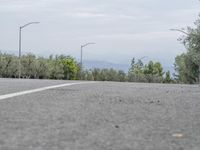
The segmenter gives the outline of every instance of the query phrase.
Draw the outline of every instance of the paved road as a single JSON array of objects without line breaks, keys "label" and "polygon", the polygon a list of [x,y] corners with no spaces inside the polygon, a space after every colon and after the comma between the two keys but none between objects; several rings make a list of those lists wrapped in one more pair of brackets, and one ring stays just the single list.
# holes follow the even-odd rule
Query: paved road
[{"label": "paved road", "polygon": [[[1,100],[0,103],[0,149],[3,150],[200,150],[200,87],[193,85],[172,85],[150,84],[126,83],[98,82],[96,83],[67,86],[58,88]],[[6,94],[60,84],[67,83],[69,81],[28,80],[20,80],[0,79],[0,96]]]}]

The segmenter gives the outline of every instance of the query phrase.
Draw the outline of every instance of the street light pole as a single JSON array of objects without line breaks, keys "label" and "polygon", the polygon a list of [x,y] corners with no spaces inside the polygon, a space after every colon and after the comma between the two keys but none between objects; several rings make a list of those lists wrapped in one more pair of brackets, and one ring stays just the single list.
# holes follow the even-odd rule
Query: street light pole
[{"label": "street light pole", "polygon": [[81,45],[81,57],[80,68],[81,78],[82,80],[82,76],[83,62],[83,48],[89,45],[94,44],[96,43],[87,43],[83,45]]},{"label": "street light pole", "polygon": [[19,33],[19,66],[18,64],[19,73],[18,71],[19,75],[18,76],[20,80],[21,74],[21,30],[22,28],[20,26]]},{"label": "street light pole", "polygon": [[18,73],[19,80],[21,76],[21,44],[22,46],[21,41],[21,35],[22,29],[26,27],[27,26],[31,25],[32,24],[37,24],[40,22],[31,22],[29,23],[28,23],[22,26],[20,26],[19,31],[19,67],[18,65],[19,73],[18,71],[19,75]]},{"label": "street light pole", "polygon": [[81,72],[82,70],[82,57],[83,53],[82,55],[83,51],[82,53],[83,49],[83,46],[81,44],[81,64],[80,62],[81,68]]}]

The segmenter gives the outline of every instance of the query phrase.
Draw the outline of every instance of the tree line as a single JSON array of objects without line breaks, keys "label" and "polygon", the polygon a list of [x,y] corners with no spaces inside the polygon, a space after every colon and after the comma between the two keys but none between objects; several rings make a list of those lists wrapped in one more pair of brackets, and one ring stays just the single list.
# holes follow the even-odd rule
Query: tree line
[{"label": "tree line", "polygon": [[173,81],[170,75],[170,72],[168,71],[165,73],[161,64],[162,63],[150,61],[149,62],[148,64],[144,64],[141,60],[137,60],[139,61],[135,62],[135,58],[133,58],[131,62],[130,68],[128,72],[126,73],[122,70],[106,69],[102,69],[94,68],[96,69],[85,70],[83,73],[83,79],[86,80],[105,81],[109,81],[128,82],[137,82],[156,83],[173,83]]},{"label": "tree line", "polygon": [[[75,80],[80,80],[103,81],[110,81],[127,82],[125,81],[134,82],[146,82],[153,83],[151,82],[164,83],[171,83],[172,81],[170,76],[170,72],[164,73],[162,66],[159,62],[155,62],[151,61],[147,64],[144,65],[140,59],[136,63],[134,58],[132,59],[129,71],[127,73],[122,70],[117,70],[110,68],[101,69],[97,68],[91,69],[82,69],[79,63],[72,56],[58,55],[55,56],[51,55],[47,58],[41,57],[37,57],[33,54],[26,54],[21,57],[21,74],[20,78],[37,79],[52,79]],[[18,78],[19,72],[18,73],[19,67],[19,60],[17,56],[9,54],[4,53],[0,53],[0,78]]]},{"label": "tree line", "polygon": [[[21,57],[21,74],[20,78],[42,79],[59,79],[74,80],[77,78],[76,75],[78,71],[76,60],[72,57],[71,56],[57,55],[55,56],[51,55],[47,58],[41,57],[37,57],[33,54],[26,54]],[[0,77],[5,78],[18,78],[19,70],[19,60],[17,56],[9,54],[4,53],[4,54],[0,53]]]}]

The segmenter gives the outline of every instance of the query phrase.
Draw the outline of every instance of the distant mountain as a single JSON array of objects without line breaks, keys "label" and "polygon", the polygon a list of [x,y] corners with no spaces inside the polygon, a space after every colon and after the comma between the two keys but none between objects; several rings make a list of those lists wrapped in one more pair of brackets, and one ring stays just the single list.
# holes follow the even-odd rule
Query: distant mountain
[{"label": "distant mountain", "polygon": [[83,62],[84,68],[88,69],[99,68],[101,69],[106,68],[112,68],[118,70],[122,70],[126,72],[128,72],[128,70],[130,66],[127,64],[117,64],[109,62],[103,61],[96,61],[90,60],[86,60]]}]

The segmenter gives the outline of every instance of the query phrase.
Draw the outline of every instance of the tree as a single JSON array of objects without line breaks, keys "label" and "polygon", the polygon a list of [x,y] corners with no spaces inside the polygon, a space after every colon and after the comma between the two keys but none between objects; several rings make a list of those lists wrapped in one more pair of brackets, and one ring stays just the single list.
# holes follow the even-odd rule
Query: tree
[{"label": "tree", "polygon": [[30,54],[24,55],[22,56],[21,61],[21,76],[24,78],[34,78],[34,74],[36,73],[36,56],[34,54],[28,53]]},{"label": "tree", "polygon": [[18,73],[18,69],[17,64],[18,66],[18,61],[17,57],[13,56],[14,55],[4,54],[0,53],[0,77],[10,78],[12,77],[16,77]]},{"label": "tree", "polygon": [[175,68],[177,80],[178,82],[189,83],[191,84],[196,83],[198,82],[198,78],[200,73],[200,19],[198,19],[195,23],[195,28],[188,27],[186,33],[185,31],[183,32],[185,35],[181,40],[185,46],[187,50],[188,51],[184,54],[180,55],[175,58]]},{"label": "tree", "polygon": [[175,65],[174,63],[176,73],[175,76],[175,77],[177,81],[178,82],[190,84],[193,84],[197,82],[198,80],[198,65],[195,64],[192,59],[188,54],[184,54],[177,56],[175,59]]},{"label": "tree", "polygon": [[133,58],[131,62],[131,66],[128,73],[128,81],[133,82],[147,82],[151,83],[152,82],[156,82],[161,83],[163,80],[163,76],[164,74],[163,69],[161,63],[157,62],[149,61],[149,63],[145,65],[144,66],[143,62],[139,59],[137,63],[135,63],[135,59]]},{"label": "tree", "polygon": [[58,58],[60,62],[63,66],[64,74],[64,79],[71,80],[75,80],[77,75],[78,69],[78,68],[77,64],[74,58],[70,56],[68,56],[60,55]]},{"label": "tree", "polygon": [[90,70],[84,70],[82,74],[82,80],[86,80],[93,81],[94,79],[91,68]]},{"label": "tree", "polygon": [[50,70],[49,78],[52,79],[63,79],[64,77],[64,73],[63,66],[60,62],[57,55],[56,57],[55,55],[55,58],[52,58],[48,60],[49,72]]},{"label": "tree", "polygon": [[137,63],[135,63],[135,59],[133,58],[131,62],[131,66],[128,72],[128,81],[133,82],[146,82],[146,80],[144,76],[144,71],[143,73],[144,66],[143,62],[139,59]]},{"label": "tree", "polygon": [[117,81],[124,82],[126,81],[126,74],[123,70],[119,70],[117,74]]},{"label": "tree", "polygon": [[36,66],[36,71],[34,75],[34,78],[45,79],[49,78],[50,74],[50,68],[49,70],[50,66],[48,64],[48,60],[42,57],[39,57],[36,61],[35,68]]},{"label": "tree", "polygon": [[163,74],[164,74],[162,66],[159,62],[155,62],[155,63],[152,61],[151,61],[146,65],[145,65],[144,69],[144,73],[145,77],[149,83],[153,82],[160,83],[163,81]]},{"label": "tree", "polygon": [[172,81],[170,71],[167,71],[165,75],[165,77],[163,83],[172,83]]},{"label": "tree", "polygon": [[92,76],[93,74],[94,81],[99,81],[100,79],[100,74],[101,70],[98,68],[94,68],[92,71]]}]

